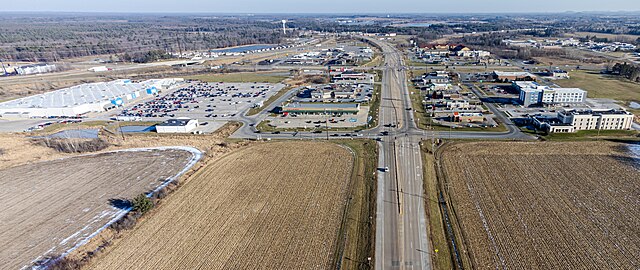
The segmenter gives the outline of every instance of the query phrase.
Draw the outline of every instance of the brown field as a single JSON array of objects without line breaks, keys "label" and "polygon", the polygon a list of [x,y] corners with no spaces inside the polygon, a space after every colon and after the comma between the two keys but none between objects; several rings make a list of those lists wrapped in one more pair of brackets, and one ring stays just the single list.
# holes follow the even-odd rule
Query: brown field
[{"label": "brown field", "polygon": [[19,166],[0,170],[0,204],[3,208],[0,214],[0,269],[18,269],[46,256],[56,256],[73,247],[121,212],[121,209],[113,206],[112,199],[129,199],[141,193],[153,190],[165,179],[172,177],[182,170],[192,157],[190,152],[179,150],[154,150],[152,151],[105,153],[94,155],[68,158]]},{"label": "brown field", "polygon": [[447,183],[442,186],[448,192],[458,224],[458,245],[462,246],[463,262],[467,263],[466,268],[485,269],[640,269],[640,171],[621,143],[593,142],[538,143],[502,142],[462,143],[444,148],[441,159]]},{"label": "brown field", "polygon": [[335,251],[347,193],[347,185],[352,174],[353,155],[347,150],[334,144],[309,142],[281,142],[259,144],[233,152],[203,167],[147,218],[93,261],[88,267],[94,269],[316,269],[334,268],[336,257]]}]

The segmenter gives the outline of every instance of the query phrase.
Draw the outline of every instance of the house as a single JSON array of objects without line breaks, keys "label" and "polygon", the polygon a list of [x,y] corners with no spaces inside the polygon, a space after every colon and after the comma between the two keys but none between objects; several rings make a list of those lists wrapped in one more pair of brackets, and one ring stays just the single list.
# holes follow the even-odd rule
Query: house
[{"label": "house", "polygon": [[190,133],[198,127],[198,119],[192,119],[188,118],[179,118],[166,120],[166,121],[160,124],[156,125],[156,129],[157,133]]}]

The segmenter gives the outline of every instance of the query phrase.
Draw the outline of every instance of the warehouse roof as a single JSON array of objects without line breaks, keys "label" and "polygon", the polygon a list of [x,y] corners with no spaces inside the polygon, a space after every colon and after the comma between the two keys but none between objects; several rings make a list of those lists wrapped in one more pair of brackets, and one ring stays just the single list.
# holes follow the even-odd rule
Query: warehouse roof
[{"label": "warehouse roof", "polygon": [[150,80],[139,83],[134,83],[129,80],[122,79],[109,82],[104,82],[84,84],[45,93],[0,103],[0,109],[27,108],[66,108],[86,104],[104,103],[114,99],[121,98],[138,91],[143,91],[148,88],[155,86],[159,87],[167,85],[168,80],[173,79]]},{"label": "warehouse roof", "polygon": [[124,96],[137,91],[144,90],[147,86],[142,83],[132,83],[128,80],[116,80],[118,81],[84,84],[80,85],[32,96],[1,103],[0,108],[58,108],[71,107],[83,104],[92,104],[98,102],[108,101],[115,98]]}]

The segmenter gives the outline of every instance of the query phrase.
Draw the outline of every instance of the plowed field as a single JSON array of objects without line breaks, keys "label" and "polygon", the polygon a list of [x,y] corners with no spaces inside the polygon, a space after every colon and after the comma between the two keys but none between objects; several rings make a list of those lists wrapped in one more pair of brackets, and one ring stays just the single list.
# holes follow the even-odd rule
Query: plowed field
[{"label": "plowed field", "polygon": [[281,142],[255,145],[232,153],[203,167],[183,186],[174,193],[148,217],[100,256],[96,258],[88,268],[97,269],[328,269],[333,267],[338,233],[342,218],[347,192],[347,185],[351,177],[353,157],[349,151],[334,144],[309,142]]},{"label": "plowed field", "polygon": [[13,167],[8,169],[0,170],[0,251],[0,269],[19,269],[47,256],[56,256],[77,245],[112,219],[125,211],[111,200],[118,199],[129,199],[141,193],[155,189],[166,179],[175,175],[183,169],[193,155],[189,152],[180,150],[150,150],[146,151],[115,152],[68,158]]},{"label": "plowed field", "polygon": [[476,269],[640,269],[640,171],[622,145],[608,142],[520,143],[483,142],[458,144],[444,150],[442,160],[446,177],[446,185],[462,234],[461,244],[469,256],[466,260]]}]

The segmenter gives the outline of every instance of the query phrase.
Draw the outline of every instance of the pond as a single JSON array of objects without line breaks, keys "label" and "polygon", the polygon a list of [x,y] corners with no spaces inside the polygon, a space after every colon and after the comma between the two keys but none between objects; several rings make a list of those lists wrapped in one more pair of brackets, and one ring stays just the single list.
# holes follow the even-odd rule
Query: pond
[{"label": "pond", "polygon": [[156,131],[156,130],[155,126],[146,126],[138,125],[135,125],[131,126],[121,126],[118,130],[118,132],[129,133],[143,133],[152,132]]},{"label": "pond", "polygon": [[45,137],[49,138],[60,138],[87,139],[93,139],[98,138],[99,129],[74,129],[72,130],[66,130],[55,133]]}]

